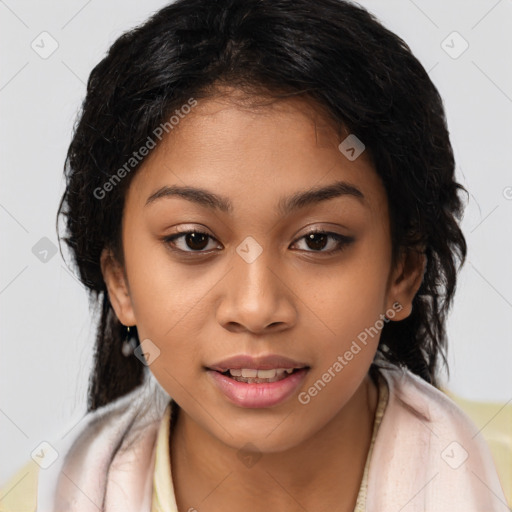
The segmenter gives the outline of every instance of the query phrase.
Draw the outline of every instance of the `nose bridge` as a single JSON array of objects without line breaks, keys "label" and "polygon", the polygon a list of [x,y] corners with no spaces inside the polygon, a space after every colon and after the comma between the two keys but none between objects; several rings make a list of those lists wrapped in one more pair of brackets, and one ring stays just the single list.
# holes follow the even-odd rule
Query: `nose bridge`
[{"label": "nose bridge", "polygon": [[238,324],[252,331],[257,331],[265,328],[270,325],[277,324],[289,325],[294,319],[295,310],[286,287],[279,276],[278,271],[279,262],[252,237],[247,237],[236,249],[232,262],[232,269],[229,273],[229,281],[218,313],[220,322],[224,324]]},{"label": "nose bridge", "polygon": [[239,254],[234,259],[235,266],[234,271],[238,286],[237,287],[240,296],[248,298],[257,297],[271,299],[275,294],[276,282],[276,273],[272,269],[272,262],[269,254],[263,252],[253,259],[249,261]]}]

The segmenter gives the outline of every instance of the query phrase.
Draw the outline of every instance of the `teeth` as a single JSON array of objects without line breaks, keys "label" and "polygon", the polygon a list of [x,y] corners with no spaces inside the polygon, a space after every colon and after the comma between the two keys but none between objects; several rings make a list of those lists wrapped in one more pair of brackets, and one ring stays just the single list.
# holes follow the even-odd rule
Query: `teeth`
[{"label": "teeth", "polygon": [[247,378],[252,378],[257,377],[258,371],[257,369],[241,369],[242,377]]},{"label": "teeth", "polygon": [[277,374],[277,369],[269,369],[267,370],[257,370],[257,377],[259,378],[263,378],[267,379],[274,378]]},{"label": "teeth", "polygon": [[269,369],[265,370],[249,369],[230,369],[229,372],[233,377],[255,378],[262,379],[272,379],[281,376],[286,373],[287,374],[291,374],[294,370],[293,368],[287,369],[280,368],[278,369]]}]

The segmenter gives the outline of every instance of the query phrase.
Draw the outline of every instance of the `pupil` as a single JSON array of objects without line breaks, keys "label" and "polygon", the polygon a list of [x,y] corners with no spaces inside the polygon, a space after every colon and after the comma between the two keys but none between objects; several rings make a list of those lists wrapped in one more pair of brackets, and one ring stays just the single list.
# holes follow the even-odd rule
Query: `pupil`
[{"label": "pupil", "polygon": [[[327,238],[326,234],[316,233],[314,233],[309,235],[306,239],[309,247],[313,249],[323,249],[325,246],[325,242]],[[323,241],[318,244],[318,240],[314,241],[318,238],[319,238]],[[312,247],[311,245],[312,242]]]},{"label": "pupil", "polygon": [[189,248],[198,250],[202,250],[207,245],[208,239],[207,241],[208,235],[200,233],[190,233],[186,235],[186,241]]}]

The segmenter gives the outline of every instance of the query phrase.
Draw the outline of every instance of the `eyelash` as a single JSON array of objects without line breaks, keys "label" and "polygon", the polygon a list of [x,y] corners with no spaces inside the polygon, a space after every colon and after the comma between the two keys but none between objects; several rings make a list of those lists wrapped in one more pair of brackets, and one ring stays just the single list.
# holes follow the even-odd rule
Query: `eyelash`
[{"label": "eyelash", "polygon": [[[328,235],[328,237],[334,239],[338,244],[337,248],[328,251],[318,250],[320,251],[310,250],[306,250],[307,253],[330,254],[338,253],[347,247],[347,246],[355,240],[351,237],[350,237],[336,233],[320,230],[312,230],[296,240],[294,244],[310,235],[319,234]],[[202,254],[206,254],[210,251],[200,250],[202,251],[187,250],[179,249],[175,247],[174,241],[189,234],[195,234],[204,235],[211,239],[216,240],[214,237],[205,232],[198,230],[188,230],[163,238],[163,240],[171,250],[177,252],[188,255]]]}]

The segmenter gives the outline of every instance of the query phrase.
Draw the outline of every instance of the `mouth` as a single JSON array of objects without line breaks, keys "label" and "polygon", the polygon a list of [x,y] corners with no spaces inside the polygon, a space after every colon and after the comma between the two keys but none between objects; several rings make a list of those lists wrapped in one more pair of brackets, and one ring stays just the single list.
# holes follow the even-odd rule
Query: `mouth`
[{"label": "mouth", "polygon": [[210,381],[219,392],[231,403],[241,408],[268,408],[277,406],[290,398],[302,386],[310,368],[309,366],[289,368],[232,368],[225,370],[204,367]]},{"label": "mouth", "polygon": [[295,368],[256,369],[229,369],[225,371],[214,370],[209,368],[208,369],[216,372],[235,381],[250,384],[256,384],[271,383],[281,381],[302,370],[307,370],[310,368],[306,366],[307,367]]},{"label": "mouth", "polygon": [[268,354],[255,356],[250,354],[238,354],[210,364],[204,367],[210,381],[219,392],[232,403],[240,407],[249,408],[263,408],[276,406],[286,401],[302,386],[311,367],[304,361],[295,360],[281,354]]}]

